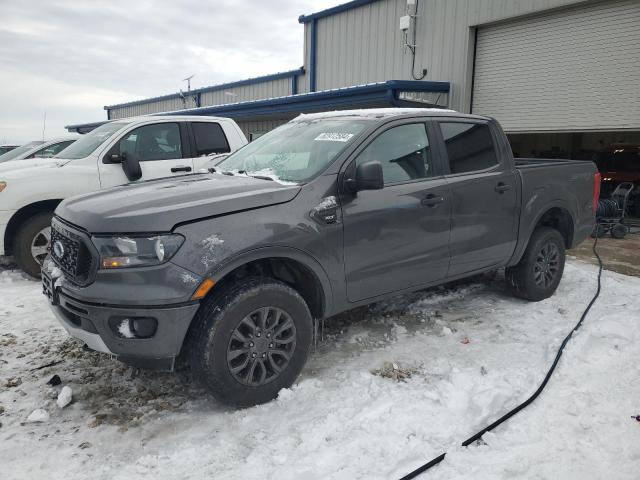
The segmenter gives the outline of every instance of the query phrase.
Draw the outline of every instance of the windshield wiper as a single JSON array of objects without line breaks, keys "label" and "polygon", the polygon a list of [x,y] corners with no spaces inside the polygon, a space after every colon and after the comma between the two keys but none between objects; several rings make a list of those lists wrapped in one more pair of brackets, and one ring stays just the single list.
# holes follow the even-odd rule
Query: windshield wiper
[{"label": "windshield wiper", "polygon": [[229,176],[234,176],[234,173],[230,171],[223,171],[219,173],[221,173],[221,174]]},{"label": "windshield wiper", "polygon": [[247,175],[253,178],[266,180],[273,181],[274,181],[274,179],[270,177],[261,175]]}]

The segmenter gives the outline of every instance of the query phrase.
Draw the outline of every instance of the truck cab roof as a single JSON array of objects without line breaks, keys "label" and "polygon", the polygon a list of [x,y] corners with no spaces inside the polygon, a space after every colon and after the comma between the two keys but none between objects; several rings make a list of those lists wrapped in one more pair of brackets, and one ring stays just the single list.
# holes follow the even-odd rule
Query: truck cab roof
[{"label": "truck cab roof", "polygon": [[328,118],[338,118],[351,117],[355,119],[386,119],[396,117],[427,116],[431,117],[437,116],[488,120],[489,117],[477,115],[461,113],[455,110],[439,108],[376,108],[374,109],[365,109],[343,110],[316,113],[302,114],[295,118],[294,121],[304,121]]}]

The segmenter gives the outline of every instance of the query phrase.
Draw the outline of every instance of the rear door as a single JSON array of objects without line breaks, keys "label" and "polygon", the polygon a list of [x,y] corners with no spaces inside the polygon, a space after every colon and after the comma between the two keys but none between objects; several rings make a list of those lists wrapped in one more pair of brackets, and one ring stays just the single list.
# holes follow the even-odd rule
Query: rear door
[{"label": "rear door", "polygon": [[194,171],[213,166],[209,164],[213,156],[231,152],[229,142],[221,125],[216,122],[190,122],[194,153],[193,155]]},{"label": "rear door", "polygon": [[432,148],[431,134],[423,121],[412,120],[391,124],[364,146],[347,168],[347,172],[358,164],[374,161],[380,162],[383,168],[384,188],[379,190],[367,190],[341,196],[343,218],[345,269],[348,299],[352,302],[440,280],[446,276],[449,260],[448,244],[449,240],[450,202],[449,189]]},{"label": "rear door", "polygon": [[488,122],[481,120],[445,119],[435,122],[439,127],[441,149],[446,160],[446,178],[451,190],[451,227],[449,276],[455,276],[503,263],[509,259],[515,247],[519,214],[515,172],[506,165],[496,149],[496,139]]},{"label": "rear door", "polygon": [[145,125],[133,129],[124,134],[99,163],[100,171],[100,179],[102,188],[129,183],[120,163],[111,163],[110,159],[112,154],[123,154],[134,155],[139,159],[142,172],[141,180],[139,181],[185,174],[193,171],[193,160],[191,156],[187,130],[185,124],[180,122],[164,122]]}]

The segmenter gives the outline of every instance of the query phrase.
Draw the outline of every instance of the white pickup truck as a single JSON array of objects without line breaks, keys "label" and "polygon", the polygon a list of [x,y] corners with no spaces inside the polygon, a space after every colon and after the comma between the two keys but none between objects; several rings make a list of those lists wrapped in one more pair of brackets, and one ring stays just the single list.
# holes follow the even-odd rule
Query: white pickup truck
[{"label": "white pickup truck", "polygon": [[245,145],[248,141],[239,127],[232,119],[201,116],[145,116],[112,121],[93,130],[62,151],[60,158],[24,160],[0,164],[0,255],[13,255],[19,266],[27,273],[35,277],[39,276],[41,264],[48,252],[51,219],[56,206],[65,198],[131,182],[186,174],[213,166],[217,156],[230,153]]}]

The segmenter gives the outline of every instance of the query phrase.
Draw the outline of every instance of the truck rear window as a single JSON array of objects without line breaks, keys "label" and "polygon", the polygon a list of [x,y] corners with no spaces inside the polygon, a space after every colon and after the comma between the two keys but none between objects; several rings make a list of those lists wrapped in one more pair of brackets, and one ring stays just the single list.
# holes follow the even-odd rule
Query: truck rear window
[{"label": "truck rear window", "polygon": [[192,127],[195,139],[196,147],[196,155],[198,156],[230,152],[230,148],[222,128],[218,123],[208,122],[193,122]]},{"label": "truck rear window", "polygon": [[441,129],[447,152],[450,170],[451,174],[457,174],[483,170],[499,164],[490,130],[487,124],[457,122],[440,122]]}]

